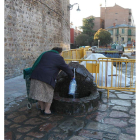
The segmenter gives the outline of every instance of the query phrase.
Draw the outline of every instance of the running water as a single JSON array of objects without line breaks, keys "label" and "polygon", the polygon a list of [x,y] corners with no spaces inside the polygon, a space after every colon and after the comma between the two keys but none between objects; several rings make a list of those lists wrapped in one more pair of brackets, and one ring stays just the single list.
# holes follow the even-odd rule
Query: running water
[{"label": "running water", "polygon": [[75,95],[77,84],[75,78],[75,67],[74,69],[74,77],[71,81],[69,87],[69,94],[73,96],[74,100],[75,99]]}]

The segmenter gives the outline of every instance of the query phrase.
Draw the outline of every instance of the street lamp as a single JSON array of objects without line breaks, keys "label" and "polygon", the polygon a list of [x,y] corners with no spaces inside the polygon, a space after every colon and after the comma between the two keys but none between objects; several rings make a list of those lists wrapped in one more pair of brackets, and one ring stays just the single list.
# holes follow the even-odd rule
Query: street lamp
[{"label": "street lamp", "polygon": [[77,3],[72,4],[74,5],[69,4],[68,9],[71,10],[73,9],[73,6],[78,4],[78,8],[77,11],[81,11],[79,7],[79,4]]},{"label": "street lamp", "polygon": [[98,47],[99,49],[99,44],[100,40],[98,40]]}]

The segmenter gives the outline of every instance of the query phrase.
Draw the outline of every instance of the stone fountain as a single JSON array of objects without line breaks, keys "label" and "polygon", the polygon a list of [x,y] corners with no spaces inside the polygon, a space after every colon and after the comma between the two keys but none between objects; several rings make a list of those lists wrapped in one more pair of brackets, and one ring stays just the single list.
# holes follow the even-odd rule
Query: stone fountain
[{"label": "stone fountain", "polygon": [[70,64],[69,62],[69,66],[73,71],[74,67],[76,69],[75,73],[77,85],[77,89],[76,91],[75,98],[73,98],[73,96],[68,94],[69,88],[70,80],[65,72],[61,71],[58,75],[57,77],[57,81],[54,93],[54,97],[52,105],[52,109],[56,112],[62,114],[67,114],[72,115],[76,114],[89,112],[91,111],[98,106],[99,94],[97,90],[97,88],[96,83],[93,82],[93,78],[94,78],[83,65],[81,65],[77,62],[71,62]]}]

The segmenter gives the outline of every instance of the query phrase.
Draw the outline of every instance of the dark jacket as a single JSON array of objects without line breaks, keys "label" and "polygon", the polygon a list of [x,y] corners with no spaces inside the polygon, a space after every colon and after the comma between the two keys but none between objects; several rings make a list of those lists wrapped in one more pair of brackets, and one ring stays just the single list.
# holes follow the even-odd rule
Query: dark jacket
[{"label": "dark jacket", "polygon": [[62,56],[61,57],[58,53],[52,52],[46,52],[42,57],[39,63],[33,71],[31,75],[31,79],[34,79],[39,80],[46,83],[50,85],[54,88],[55,86],[55,80],[60,70],[62,70],[67,73],[70,78],[72,78],[74,75],[72,71],[69,67],[65,62]]}]

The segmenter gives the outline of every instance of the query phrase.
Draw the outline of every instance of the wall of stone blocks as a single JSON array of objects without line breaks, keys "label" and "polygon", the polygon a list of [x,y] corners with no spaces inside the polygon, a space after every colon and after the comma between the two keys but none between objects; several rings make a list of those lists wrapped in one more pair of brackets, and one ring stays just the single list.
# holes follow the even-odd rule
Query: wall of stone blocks
[{"label": "wall of stone blocks", "polygon": [[4,8],[4,39],[5,48],[4,52],[5,58],[4,57],[5,63],[5,79],[7,79],[15,77],[22,74],[23,70],[24,69],[32,66],[32,65],[38,56],[43,52],[49,50],[54,47],[59,47],[59,46],[63,47],[63,50],[67,50],[70,49],[70,11],[66,8],[69,4],[69,0],[5,0]]}]

